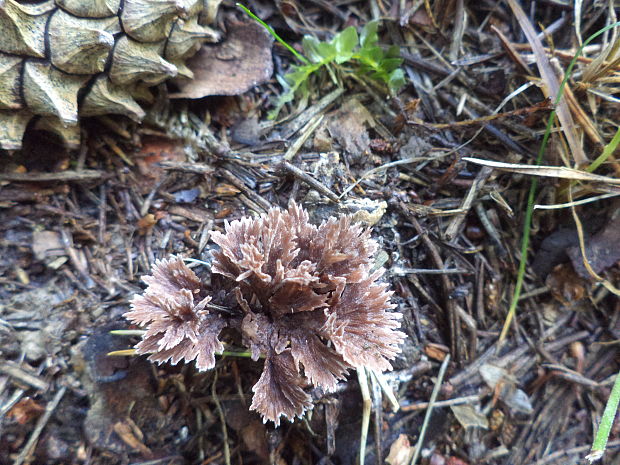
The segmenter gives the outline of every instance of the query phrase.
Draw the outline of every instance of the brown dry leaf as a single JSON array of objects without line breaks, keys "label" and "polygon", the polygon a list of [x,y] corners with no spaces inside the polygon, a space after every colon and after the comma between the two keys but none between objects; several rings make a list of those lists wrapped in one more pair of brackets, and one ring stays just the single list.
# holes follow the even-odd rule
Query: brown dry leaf
[{"label": "brown dry leaf", "polygon": [[414,26],[423,28],[427,32],[431,31],[433,24],[431,19],[425,9],[419,8],[411,17],[409,23]]},{"label": "brown dry leaf", "polygon": [[42,412],[46,409],[29,397],[26,397],[15,404],[8,413],[7,415],[13,418],[19,424],[23,425],[39,417]]},{"label": "brown dry leaf", "polygon": [[150,213],[139,219],[137,223],[139,234],[143,235],[150,231],[157,222],[155,215]]},{"label": "brown dry leaf", "polygon": [[489,429],[489,423],[487,417],[476,409],[472,404],[463,404],[461,405],[454,405],[450,406],[452,412],[463,428],[474,427],[485,429]]},{"label": "brown dry leaf", "polygon": [[140,192],[148,195],[166,174],[165,169],[159,164],[164,162],[181,163],[186,161],[185,149],[182,141],[178,140],[161,137],[145,137],[142,142],[142,146],[137,154],[133,158],[140,174],[137,178]]},{"label": "brown dry leaf", "polygon": [[526,393],[517,387],[517,379],[505,368],[486,363],[480,367],[479,372],[485,383],[499,395],[499,399],[503,401],[513,414],[517,413],[528,415],[532,414],[533,410],[532,404]]},{"label": "brown dry leaf", "polygon": [[[585,253],[592,268],[596,273],[600,273],[620,261],[620,247],[617,246],[620,242],[620,213],[617,212],[615,216],[605,227],[586,242]],[[568,254],[577,273],[586,278],[590,277],[583,263],[581,252],[578,246],[568,249]]]},{"label": "brown dry leaf", "polygon": [[449,351],[448,347],[444,345],[435,343],[429,343],[424,346],[424,351],[426,355],[430,358],[438,361],[442,361],[445,359],[446,355]]},{"label": "brown dry leaf", "polygon": [[[546,284],[550,289],[554,297],[563,304],[566,305],[573,303],[585,297],[585,288],[583,279],[578,276],[572,267],[568,264],[560,264],[554,268],[552,272],[548,276],[546,280]],[[579,263],[581,263],[581,255],[577,251]]]},{"label": "brown dry leaf", "polygon": [[131,425],[131,423],[119,421],[113,425],[114,432],[130,447],[136,451],[140,452],[144,457],[150,457],[152,454],[151,450],[142,442],[142,434],[135,424]]},{"label": "brown dry leaf", "polygon": [[204,46],[186,65],[194,72],[194,79],[176,82],[180,89],[178,93],[171,94],[171,98],[200,98],[213,95],[236,95],[241,94],[266,81],[270,78],[273,72],[273,66],[271,52],[273,37],[260,25],[253,21],[248,22],[228,21],[226,39],[217,45]]},{"label": "brown dry leaf", "polygon": [[361,156],[369,151],[370,143],[370,138],[367,131],[367,127],[373,127],[375,123],[373,118],[369,111],[356,99],[351,99],[337,110],[331,113],[328,117],[327,128],[330,134],[342,147],[347,152],[355,156]]},{"label": "brown dry leaf", "polygon": [[219,196],[235,196],[241,192],[240,189],[239,189],[231,184],[224,183],[220,183],[215,186],[214,192]]},{"label": "brown dry leaf", "polygon": [[82,425],[87,446],[106,454],[125,454],[134,449],[146,451],[140,447],[146,437],[149,444],[157,447],[158,453],[173,455],[177,453],[179,445],[169,441],[164,444],[161,438],[168,437],[170,431],[177,431],[184,422],[176,415],[169,415],[167,410],[161,408],[163,397],[157,395],[157,386],[153,381],[150,363],[135,357],[111,357],[106,355],[110,352],[126,348],[126,340],[110,334],[110,329],[117,329],[118,325],[96,327],[93,333],[77,348],[72,359],[82,375],[81,380],[90,401],[90,406]]},{"label": "brown dry leaf", "polygon": [[55,231],[49,231],[45,230],[43,231],[37,231],[33,232],[32,245],[32,250],[37,260],[44,261],[52,257],[65,256],[65,249],[62,243],[62,240],[59,233]]},{"label": "brown dry leaf", "polygon": [[411,445],[407,435],[403,434],[400,434],[390,447],[389,453],[385,460],[390,465],[404,465],[409,464],[414,453],[415,447]]},{"label": "brown dry leaf", "polygon": [[268,462],[269,457],[269,453],[267,437],[267,429],[265,424],[249,412],[247,406],[244,402],[239,400],[235,401],[224,401],[223,404],[226,414],[226,423],[242,440],[246,449],[258,455],[263,462]]},{"label": "brown dry leaf", "polygon": [[447,465],[469,465],[469,463],[455,456],[450,456],[447,461],[446,464]]}]

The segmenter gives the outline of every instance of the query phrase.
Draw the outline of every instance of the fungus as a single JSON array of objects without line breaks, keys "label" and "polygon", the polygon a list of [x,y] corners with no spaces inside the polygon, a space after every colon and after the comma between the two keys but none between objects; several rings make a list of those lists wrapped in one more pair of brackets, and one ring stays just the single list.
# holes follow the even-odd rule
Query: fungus
[{"label": "fungus", "polygon": [[348,369],[361,366],[380,371],[392,369],[390,362],[399,353],[405,334],[397,330],[401,314],[390,311],[396,306],[390,300],[388,285],[378,281],[385,269],[372,270],[377,244],[370,236],[370,231],[352,223],[350,217],[331,218],[318,226],[309,223],[308,213],[294,202],[285,210],[273,208],[259,218],[244,218],[226,224],[224,232],[213,232],[211,238],[220,248],[212,252],[212,286],[209,290],[178,256],[156,261],[152,275],[144,278],[147,288],[143,294],[135,296],[126,318],[146,328],[143,339],[136,347],[138,354],[149,354],[149,359],[158,363],[196,360],[198,370],[207,370],[215,365],[215,354],[224,350],[218,336],[224,327],[237,331],[255,361],[264,356],[264,368],[259,380],[253,387],[254,396],[250,408],[259,412],[265,421],[272,420],[278,427],[281,415],[292,420],[312,407],[311,398],[304,388],[303,376],[327,392],[333,391],[339,380],[344,379]]}]

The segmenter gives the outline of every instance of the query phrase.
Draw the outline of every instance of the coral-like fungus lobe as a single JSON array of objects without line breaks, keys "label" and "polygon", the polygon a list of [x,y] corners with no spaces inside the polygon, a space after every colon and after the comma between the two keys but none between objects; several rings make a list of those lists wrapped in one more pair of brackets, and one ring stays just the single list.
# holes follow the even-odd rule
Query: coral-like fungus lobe
[{"label": "coral-like fungus lobe", "polygon": [[210,314],[206,307],[212,297],[205,295],[199,279],[192,270],[188,268],[180,258],[173,257],[155,262],[152,276],[146,276],[142,279],[148,286],[144,294],[135,296],[131,303],[131,310],[124,315],[128,319],[134,323],[148,327],[143,339],[136,347],[138,354],[150,354],[149,360],[160,363],[170,360],[174,365],[181,360],[190,361],[195,360],[198,370],[211,369],[215,364],[215,353],[223,351],[224,347],[218,339],[221,329],[226,326],[226,321],[216,314]]},{"label": "coral-like fungus lobe", "polygon": [[[214,354],[223,349],[218,337],[224,326],[237,330],[255,360],[264,357],[263,373],[253,388],[254,395],[251,408],[278,426],[282,415],[291,420],[311,407],[311,398],[304,389],[308,382],[329,392],[344,378],[349,368],[362,366],[379,371],[391,369],[391,362],[399,352],[405,334],[398,330],[400,314],[394,312],[387,284],[378,282],[384,270],[371,271],[377,244],[370,236],[370,231],[352,223],[349,217],[331,218],[318,226],[309,223],[307,211],[292,202],[286,211],[275,207],[259,218],[243,218],[225,225],[225,232],[212,232],[211,238],[219,247],[213,254],[211,272],[221,277],[212,281],[219,286],[208,291],[193,272],[178,257],[156,262],[152,277],[143,278],[148,285],[144,294],[134,297],[127,319],[147,327],[147,333],[137,347],[139,353],[150,353],[150,359],[158,362],[196,359],[198,368],[204,370],[214,366]],[[223,295],[227,312],[208,309],[209,296]]]}]

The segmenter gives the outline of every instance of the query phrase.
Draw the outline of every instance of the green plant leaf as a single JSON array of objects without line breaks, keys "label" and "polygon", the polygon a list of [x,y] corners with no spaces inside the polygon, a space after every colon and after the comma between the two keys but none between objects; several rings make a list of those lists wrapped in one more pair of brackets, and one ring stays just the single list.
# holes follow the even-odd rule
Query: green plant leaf
[{"label": "green plant leaf", "polygon": [[360,36],[360,44],[363,49],[375,45],[378,41],[378,36],[377,32],[379,24],[378,20],[374,20],[366,24],[362,29]]},{"label": "green plant leaf", "polygon": [[302,82],[306,80],[308,76],[311,72],[311,66],[296,66],[294,70],[288,73],[284,76],[286,80],[289,84],[291,88],[295,88]]},{"label": "green plant leaf", "polygon": [[402,69],[398,68],[393,70],[389,75],[388,84],[390,88],[395,94],[398,90],[405,85],[406,81],[404,73]]},{"label": "green plant leaf", "polygon": [[317,47],[318,52],[322,57],[321,64],[327,64],[331,62],[336,58],[337,54],[336,46],[334,44],[327,42],[320,42]]},{"label": "green plant leaf", "polygon": [[304,51],[308,56],[311,62],[315,64],[322,65],[327,64],[334,60],[337,54],[336,47],[335,45],[329,42],[322,42],[311,36],[304,36],[302,43]]},{"label": "green plant leaf", "polygon": [[358,34],[354,27],[350,26],[333,38],[331,42],[335,47],[335,62],[340,64],[350,60],[353,56],[353,52],[358,43]]},{"label": "green plant leaf", "polygon": [[[389,58],[400,58],[400,47],[396,45],[393,45],[389,47],[385,53],[385,56]],[[402,58],[401,61],[402,63]]]},{"label": "green plant leaf", "polygon": [[385,50],[378,45],[378,34],[379,20],[368,22],[361,30],[359,37],[355,28],[351,26],[337,34],[328,42],[322,42],[312,36],[305,35],[301,44],[307,57],[300,54],[289,44],[282,39],[271,27],[255,15],[244,5],[237,3],[238,7],[264,27],[273,37],[290,51],[303,64],[291,66],[290,71],[284,76],[276,76],[283,89],[282,93],[276,101],[274,110],[270,112],[269,118],[274,119],[285,104],[293,100],[295,96],[300,94],[306,98],[309,94],[308,81],[311,75],[325,66],[335,82],[337,75],[329,65],[333,63],[340,65],[349,61],[357,67],[354,72],[358,74],[367,74],[373,79],[384,82],[389,88],[391,92],[396,92],[405,82],[404,72],[399,68],[402,63],[399,46],[392,46]]},{"label": "green plant leaf", "polygon": [[383,50],[377,46],[373,46],[371,47],[366,47],[361,49],[357,55],[366,62],[370,65],[377,62],[383,58],[384,54]]},{"label": "green plant leaf", "polygon": [[323,55],[320,53],[319,48],[321,42],[313,36],[306,35],[302,40],[302,45],[303,49],[309,60],[313,63],[320,63],[323,59]]},{"label": "green plant leaf", "polygon": [[282,78],[278,75],[278,80],[282,84],[283,92],[276,101],[274,110],[269,114],[269,118],[275,118],[283,106],[298,96],[309,97],[308,81],[312,74],[325,67],[334,81],[337,82],[337,75],[329,65],[333,64],[340,65],[348,62],[354,65],[353,72],[360,75],[367,75],[371,78],[386,84],[392,94],[405,84],[405,76],[400,67],[403,61],[400,57],[400,50],[398,46],[392,46],[386,49],[377,46],[379,21],[371,21],[363,27],[359,36],[355,28],[351,26],[336,35],[329,41],[319,41],[316,37],[305,35],[302,41],[302,45],[305,55],[304,64],[291,66],[290,71]]},{"label": "green plant leaf", "polygon": [[394,70],[398,69],[401,64],[402,64],[403,60],[399,58],[383,58],[379,63],[379,68],[383,69],[386,73],[389,73]]}]

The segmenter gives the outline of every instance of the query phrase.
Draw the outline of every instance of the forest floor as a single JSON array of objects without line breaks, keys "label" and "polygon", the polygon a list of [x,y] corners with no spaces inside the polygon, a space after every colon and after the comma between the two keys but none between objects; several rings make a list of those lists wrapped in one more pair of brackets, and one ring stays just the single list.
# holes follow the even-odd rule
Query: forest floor
[{"label": "forest floor", "polygon": [[[328,64],[308,77],[305,88],[272,119],[267,116],[283,91],[276,77],[300,62],[240,10],[224,1],[217,16],[224,43],[204,46],[213,57],[231,53],[242,80],[265,82],[249,87],[229,68],[209,64],[210,75],[198,74],[195,88],[218,97],[170,100],[163,85],[143,125],[112,117],[85,120],[81,147],[71,151],[42,132],[30,131],[20,152],[0,154],[0,463],[159,464],[350,464],[359,463],[363,403],[360,382],[370,386],[371,416],[364,463],[408,465],[418,447],[417,463],[432,465],[583,463],[620,364],[616,353],[620,332],[620,302],[614,292],[620,280],[620,214],[617,179],[620,169],[611,152],[591,177],[585,171],[617,134],[620,118],[618,49],[611,65],[597,59],[617,37],[612,30],[594,39],[579,57],[559,105],[554,104],[557,87],[582,41],[614,20],[612,2],[527,1],[525,15],[511,2],[446,0],[416,1],[377,0],[368,2],[315,0],[304,2],[247,2],[249,7],[301,53],[304,34],[326,42],[350,25],[358,29],[380,17],[379,45],[400,47],[403,84],[391,90],[350,61]],[[376,261],[384,267],[407,338],[392,371],[366,378],[351,372],[332,394],[309,387],[315,406],[304,418],[275,427],[247,409],[263,362],[234,356],[218,356],[215,369],[199,374],[192,364],[154,366],[143,357],[109,357],[109,352],[131,348],[138,339],[109,333],[115,329],[135,329],[122,317],[155,261],[173,254],[211,261],[210,230],[222,231],[225,222],[287,205],[292,199],[305,207],[316,225],[331,216],[353,215],[381,245]],[[552,109],[558,112],[540,168],[529,170],[516,165],[535,165]],[[615,463],[620,437],[615,425],[603,463]],[[526,264],[514,316],[510,311],[523,259]],[[534,208],[527,233],[528,203],[557,208]],[[523,234],[531,237],[523,258]],[[592,267],[583,266],[582,248]],[[541,34],[524,34],[528,26]],[[595,198],[577,206],[570,202]]]}]

